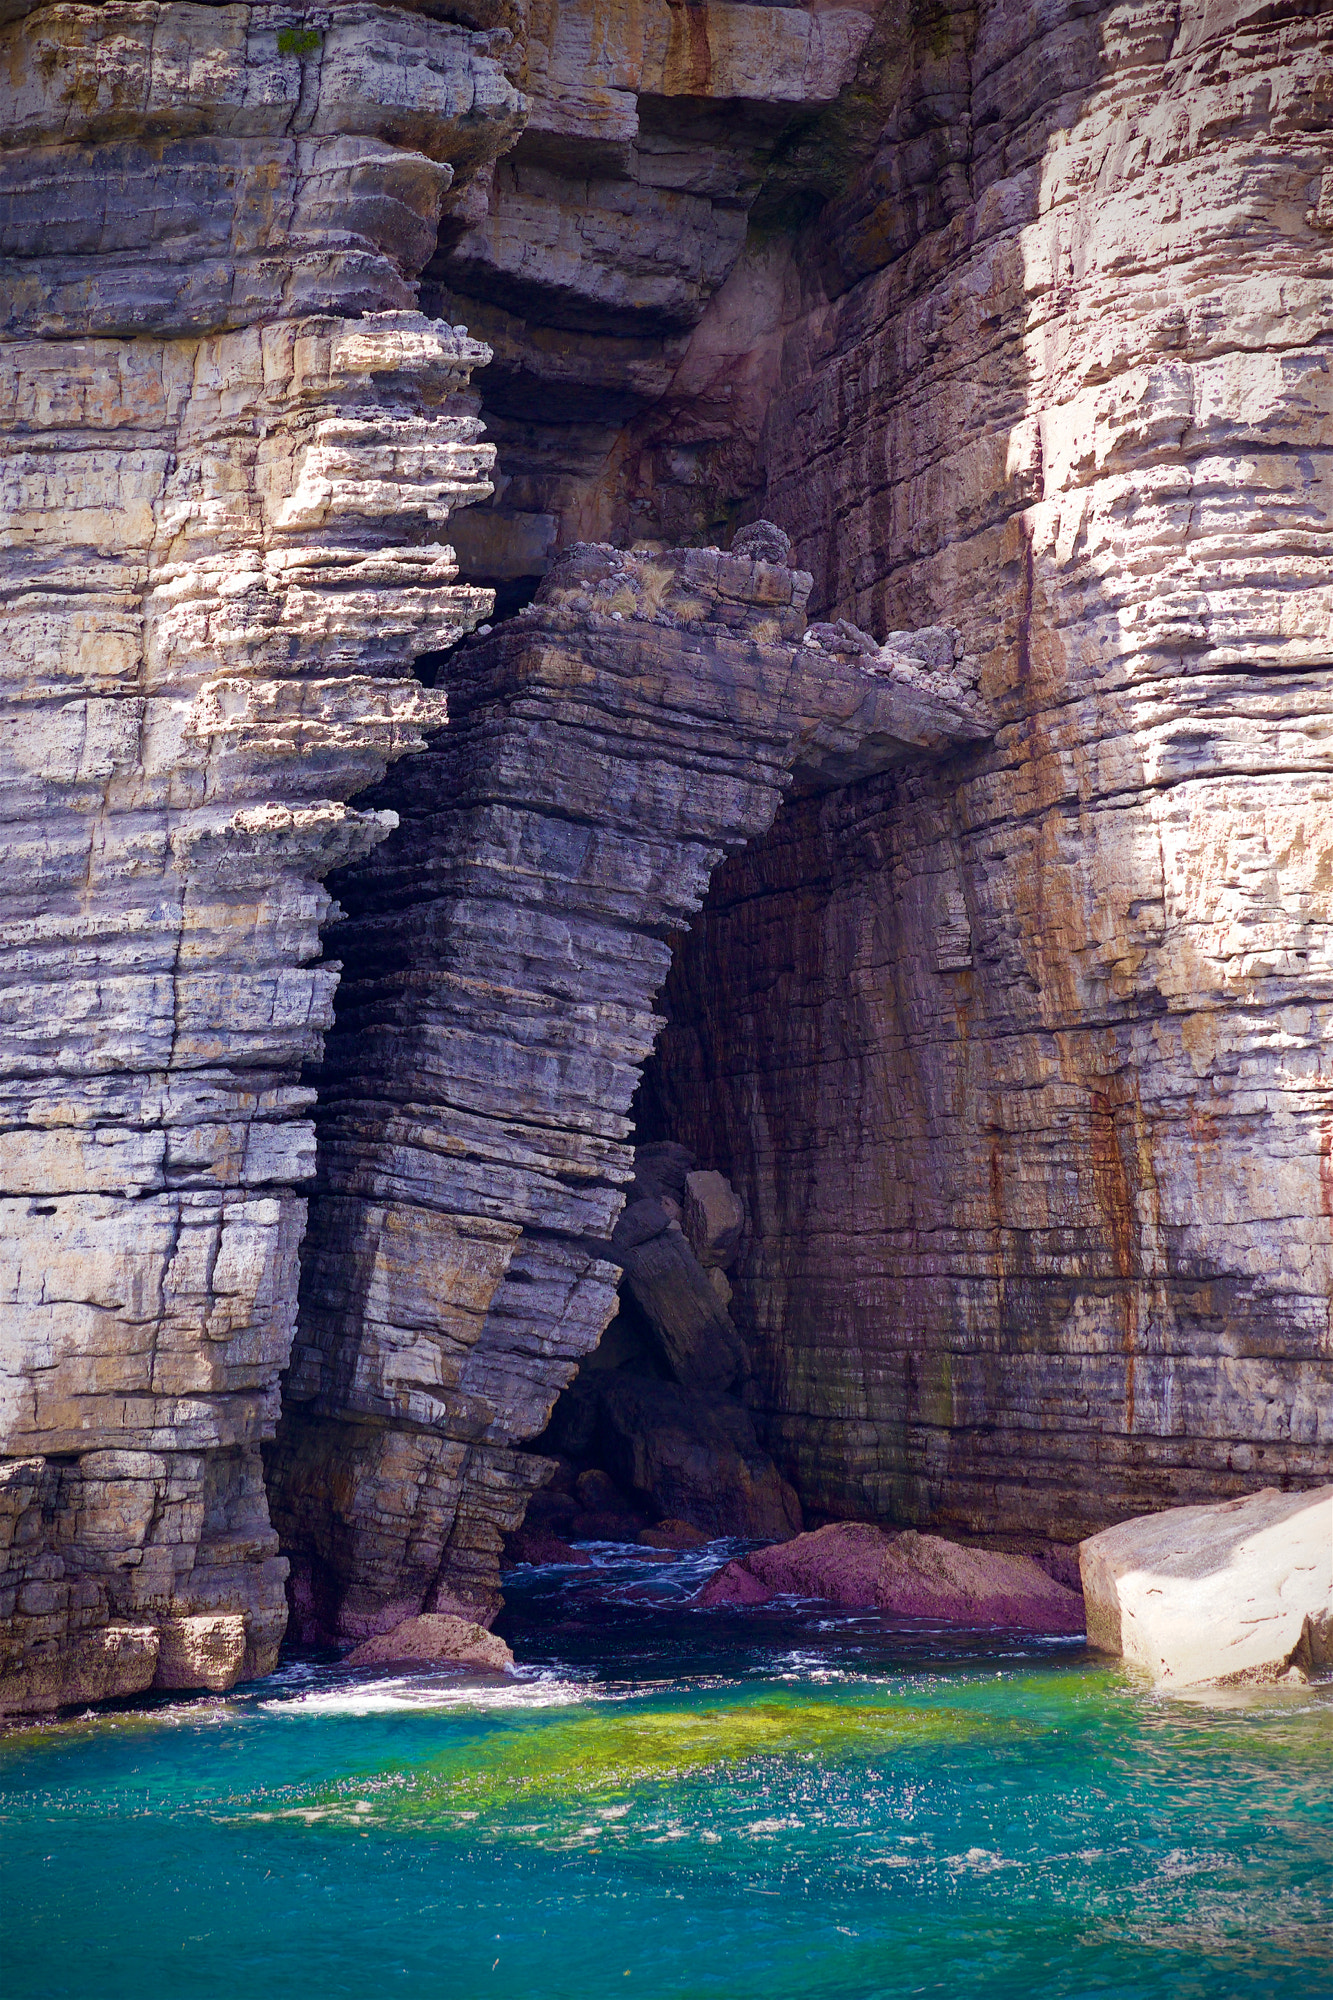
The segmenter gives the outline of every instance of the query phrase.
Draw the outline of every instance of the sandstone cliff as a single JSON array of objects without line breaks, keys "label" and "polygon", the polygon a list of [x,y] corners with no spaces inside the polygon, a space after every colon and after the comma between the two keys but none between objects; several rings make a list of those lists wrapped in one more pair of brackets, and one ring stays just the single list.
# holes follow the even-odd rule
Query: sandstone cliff
[{"label": "sandstone cliff", "polygon": [[302,1313],[269,1480],[276,1525],[301,1566],[299,1606],[310,1631],[363,1635],[421,1609],[494,1615],[499,1547],[548,1467],[512,1446],[533,1437],[614,1311],[619,1270],[608,1243],[631,1171],[629,1106],[660,1021],[652,1006],[671,954],[722,855],[765,832],[792,777],[812,785],[940,752],[991,727],[976,707],[899,656],[852,657],[802,642],[808,576],[784,567],[785,538],[759,527],[730,554],[687,549],[642,559],[582,544],[551,570],[535,605],[445,662],[451,724],[375,798],[392,796],[403,823],[371,860],[334,878],[346,919],[331,934],[345,973],[319,1084],[317,1188],[303,1260]]},{"label": "sandstone cliff", "polygon": [[787,806],[764,849],[727,864],[663,1002],[671,1018],[644,1128],[710,1149],[759,1219],[735,1283],[755,1349],[769,1442],[808,1504],[836,1513],[1068,1539],[1136,1511],[1281,1482],[1320,1483],[1333,1467],[1328,1037],[1333,1020],[1329,469],[1333,16],[1325,6],[991,6],[955,17],[935,56],[929,111],[900,100],[874,157],[784,257],[774,393],[750,470],[755,502],[790,527],[821,604],[876,630],[948,617],[964,631],[1001,725],[992,743],[953,762]]},{"label": "sandstone cliff", "polygon": [[[271,1663],[286,1612],[258,1454],[286,1409],[267,1475],[311,1629],[369,1633],[420,1609],[493,1608],[498,1541],[543,1468],[522,1452],[614,1304],[605,1245],[630,1168],[631,1103],[664,974],[670,1024],[639,1100],[639,1136],[679,1139],[731,1175],[749,1215],[731,1310],[755,1371],[747,1395],[780,1466],[816,1510],[1067,1542],[1130,1511],[1330,1476],[1329,920],[1331,7],[1316,0],[984,0],[980,6],[372,5],[0,5],[0,446],[6,457],[6,1005],[0,1701],[22,1707],[159,1685],[217,1685]],[[760,515],[788,528],[799,566],[705,551]],[[517,610],[550,570],[537,608],[452,651],[492,604]],[[824,640],[801,646],[807,589]],[[297,1258],[314,1186],[297,1332]]]}]

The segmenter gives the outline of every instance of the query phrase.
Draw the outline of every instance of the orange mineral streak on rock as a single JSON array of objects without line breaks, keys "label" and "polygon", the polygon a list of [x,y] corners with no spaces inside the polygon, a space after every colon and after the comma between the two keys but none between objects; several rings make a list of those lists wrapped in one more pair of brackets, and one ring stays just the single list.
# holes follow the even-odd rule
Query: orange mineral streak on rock
[{"label": "orange mineral streak on rock", "polygon": [[670,25],[662,81],[664,92],[673,95],[703,96],[708,94],[713,64],[709,33],[709,7],[700,0],[668,0]]}]

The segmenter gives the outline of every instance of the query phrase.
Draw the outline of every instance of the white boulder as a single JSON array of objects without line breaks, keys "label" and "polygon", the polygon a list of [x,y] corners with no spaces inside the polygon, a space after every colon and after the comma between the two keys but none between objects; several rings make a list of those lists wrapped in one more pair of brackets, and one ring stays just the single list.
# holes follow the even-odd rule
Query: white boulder
[{"label": "white boulder", "polygon": [[1089,1645],[1141,1665],[1162,1686],[1189,1687],[1212,1683],[1274,1680],[1333,1664],[1333,1486],[1297,1493],[1270,1489],[1215,1505],[1186,1507],[1128,1520],[1081,1543],[1080,1560]]}]

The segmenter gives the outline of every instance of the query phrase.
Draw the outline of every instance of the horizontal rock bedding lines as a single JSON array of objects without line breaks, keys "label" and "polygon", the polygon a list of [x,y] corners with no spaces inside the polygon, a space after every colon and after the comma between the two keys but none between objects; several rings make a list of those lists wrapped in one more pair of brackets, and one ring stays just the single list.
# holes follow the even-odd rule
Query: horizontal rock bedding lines
[{"label": "horizontal rock bedding lines", "polygon": [[[442,22],[433,6],[11,5],[2,5],[0,228],[12,715],[4,808],[14,835],[4,1052],[6,1207],[4,1699],[34,1704],[243,1672],[272,1657],[283,1604],[257,1459],[288,1345],[310,1131],[303,1063],[327,1021],[335,966],[316,963],[325,874],[382,833],[386,803],[345,804],[441,714],[405,664],[449,645],[488,602],[460,586],[441,534],[489,477],[466,376],[495,336],[494,415],[514,465],[468,561],[501,579],[539,572],[560,535],[645,535],[658,550],[767,510],[792,527],[827,621],[815,655],[877,678],[854,627],[963,627],[999,729],[993,746],[939,772],[890,770],[894,741],[940,757],[969,740],[970,678],[931,668],[925,727],[903,662],[861,713],[806,718],[802,782],[845,790],[789,803],[754,863],[731,860],[673,1002],[676,1130],[733,1172],[756,1224],[735,1277],[773,1449],[825,1509],[1067,1538],[1133,1507],[1329,1475],[1326,992],[1328,5],[987,5],[934,16],[726,6],[615,11],[580,3],[514,19],[519,45]],[[601,1163],[562,1180],[540,1117],[532,1153],[552,1222],[478,1212],[469,1187],[443,1286],[413,1304],[425,1232],[397,1190],[347,1193],[368,1220],[350,1285],[407,1370],[370,1414],[381,1363],[338,1335],[282,1476],[291,1504],[323,1505],[326,1442],[363,1452],[308,1603],[337,1620],[347,1578],[435,1577],[487,1595],[494,1538],[516,1506],[513,1436],[541,1410],[548,1365],[531,1328],[591,1328],[603,1285],[581,1201],[617,1190],[609,1114],[652,995],[614,1021],[606,1093],[569,1145]],[[428,1349],[446,1323],[468,1351],[438,1427]],[[471,335],[413,314],[415,272],[433,249],[427,306],[469,296]],[[509,886],[531,868],[509,828],[471,856]],[[552,1061],[576,1070],[596,1041],[584,1019]]]},{"label": "horizontal rock bedding lines", "polygon": [[[625,436],[670,393],[696,324],[723,292],[742,255],[753,205],[790,136],[855,92],[876,27],[874,6],[770,6],[714,0],[684,12],[666,0],[630,7],[606,0],[561,0],[557,6],[522,8],[517,74],[532,103],[520,143],[461,196],[447,198],[438,252],[423,276],[425,307],[468,324],[496,354],[484,386],[486,419],[502,468],[494,499],[461,526],[461,554],[478,579],[530,591],[556,549],[580,538],[629,543],[646,536],[659,547],[718,539],[728,513],[701,500],[695,468],[702,438],[741,446],[747,420],[734,401],[703,416],[677,402],[662,431],[664,505],[644,504]],[[731,399],[746,369],[742,360],[721,396]]]},{"label": "horizontal rock bedding lines", "polygon": [[[827,211],[779,290],[787,303],[754,503],[789,527],[825,615],[883,628],[946,618],[961,626],[1001,722],[992,745],[963,777],[924,770],[786,806],[762,849],[725,863],[665,992],[656,1132],[703,1147],[743,1193],[752,1227],[733,1282],[754,1353],[761,1430],[808,1506],[830,1514],[1071,1542],[1132,1512],[1333,1476],[1333,1246],[1328,1193],[1330,978],[1329,270],[1328,7],[983,7],[971,47],[959,28],[932,111],[949,122],[933,157],[914,126],[886,127],[878,158]],[[917,175],[915,207],[892,196]]]},{"label": "horizontal rock bedding lines", "polygon": [[[297,1585],[307,1629],[361,1635],[419,1608],[494,1616],[500,1551],[546,1467],[513,1446],[540,1432],[580,1357],[596,1346],[615,1306],[618,1271],[607,1245],[632,1170],[627,1112],[659,1022],[651,1007],[677,935],[700,904],[715,862],[767,828],[793,772],[821,783],[831,758],[890,763],[986,736],[989,722],[944,676],[933,699],[910,655],[850,656],[803,645],[806,578],[746,550],[743,536],[732,554],[686,549],[651,558],[580,545],[553,569],[529,611],[458,649],[446,663],[451,726],[373,797],[400,814],[401,828],[369,861],[335,879],[345,918],[330,938],[345,970],[319,1082],[319,1176],[304,1257],[301,1319],[269,1474],[274,1517],[302,1572]],[[780,557],[786,538],[762,524],[749,532],[755,548]]]},{"label": "horizontal rock bedding lines", "polygon": [[[453,642],[490,608],[490,594],[462,584],[443,535],[452,509],[487,494],[489,462],[468,378],[488,352],[463,331],[416,314],[409,277],[431,249],[443,189],[513,136],[523,107],[482,38],[395,8],[204,7],[132,1],[6,10],[1,30],[0,401],[6,510],[1,572],[6,718],[0,800],[10,861],[3,888],[4,1024],[0,1031],[4,1335],[0,1353],[0,1710],[186,1684],[216,1685],[271,1667],[286,1619],[285,1568],[268,1518],[258,1446],[274,1425],[295,1316],[298,1248],[314,1151],[303,1065],[318,1049],[338,968],[320,957],[326,873],[384,837],[391,817],[346,804],[443,718],[443,703],[411,675],[415,656]],[[320,59],[283,52],[297,26]]]}]

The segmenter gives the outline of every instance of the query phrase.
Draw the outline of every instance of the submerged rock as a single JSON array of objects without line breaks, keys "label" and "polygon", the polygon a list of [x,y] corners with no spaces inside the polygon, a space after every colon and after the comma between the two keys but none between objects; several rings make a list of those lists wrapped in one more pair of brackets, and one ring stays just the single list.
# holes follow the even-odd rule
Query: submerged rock
[{"label": "submerged rock", "polygon": [[742,1561],[732,1561],[715,1576],[693,1600],[697,1608],[712,1608],[728,1606],[744,1607],[767,1603],[775,1593],[759,1581]]},{"label": "submerged rock", "polygon": [[1333,1664],[1333,1485],[1312,1492],[1284,1493],[1270,1487],[1240,1499],[1133,1518],[1083,1541],[1079,1552],[1090,1644],[1145,1668],[1159,1684],[1186,1687],[1218,1682],[1267,1681]]},{"label": "submerged rock", "polygon": [[720,1572],[694,1602],[701,1607],[759,1604],[778,1594],[822,1598],[848,1609],[873,1607],[895,1615],[944,1619],[958,1623],[1073,1635],[1084,1630],[1083,1606],[1079,1596],[1055,1581],[1029,1557],[970,1547],[913,1531],[887,1532],[869,1523],[836,1523],[754,1553]]},{"label": "submerged rock", "polygon": [[427,1613],[406,1618],[388,1632],[363,1641],[347,1657],[345,1665],[356,1666],[450,1664],[500,1672],[513,1665],[513,1654],[505,1642],[478,1624],[455,1615]]}]

